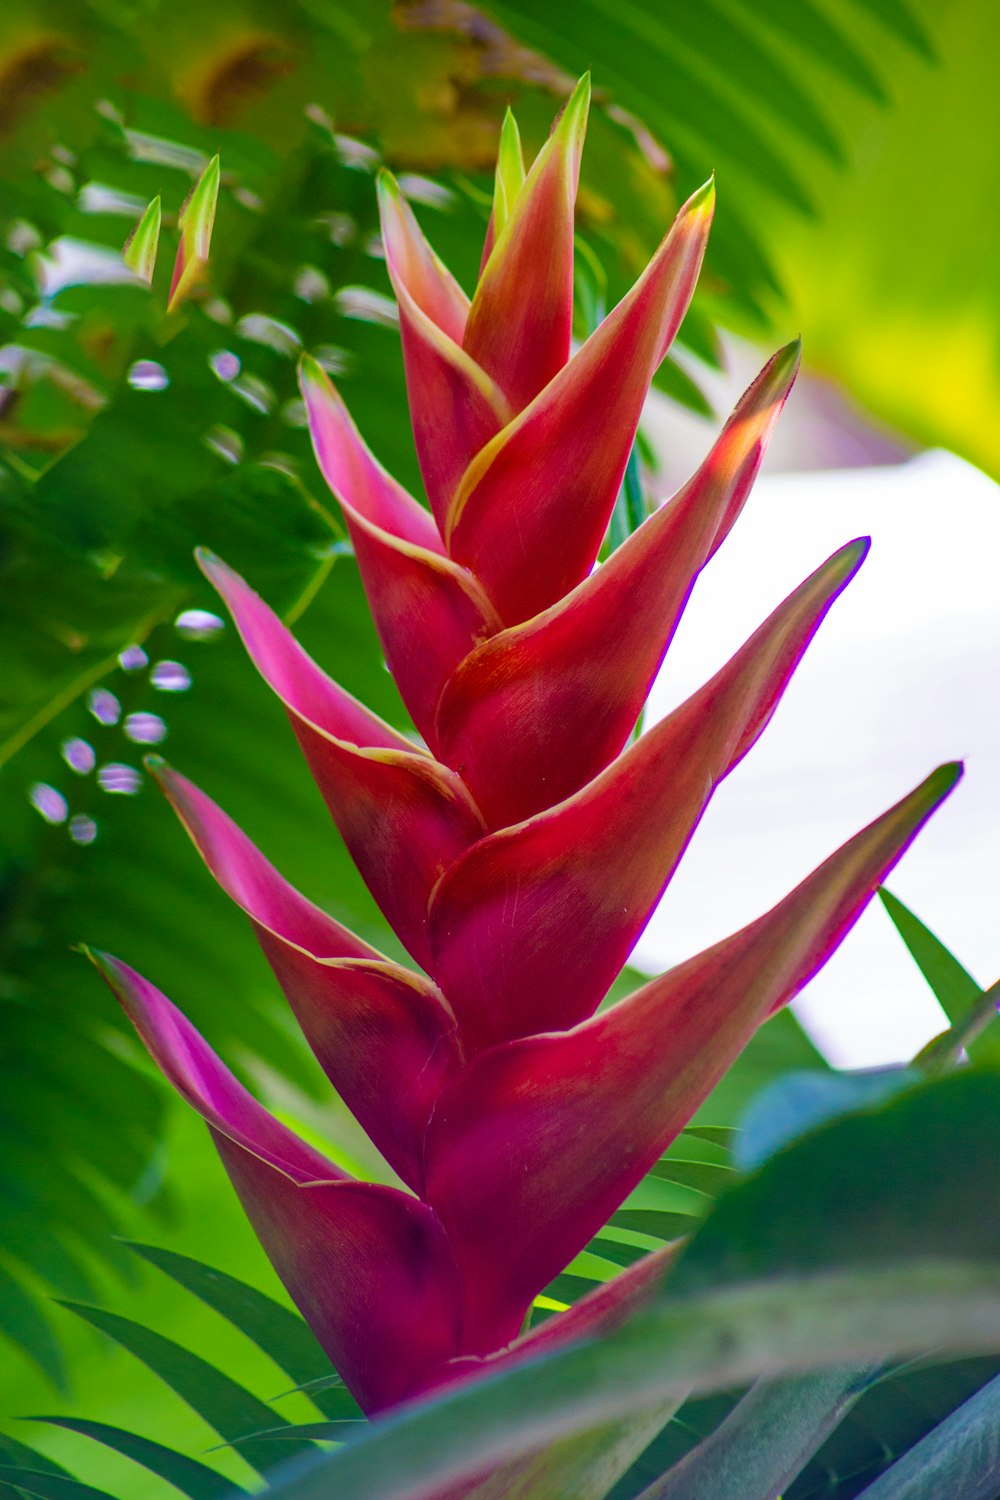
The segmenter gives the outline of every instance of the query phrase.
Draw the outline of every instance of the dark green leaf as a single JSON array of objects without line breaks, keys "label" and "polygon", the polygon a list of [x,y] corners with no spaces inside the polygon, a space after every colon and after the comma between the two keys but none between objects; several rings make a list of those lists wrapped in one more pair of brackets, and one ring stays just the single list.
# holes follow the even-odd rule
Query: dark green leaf
[{"label": "dark green leaf", "polygon": [[707,1196],[714,1196],[735,1182],[734,1168],[719,1164],[668,1157],[656,1163],[651,1169],[650,1176],[689,1187]]},{"label": "dark green leaf", "polygon": [[595,1237],[587,1247],[591,1252],[624,1267],[630,1266],[650,1252],[647,1248],[613,1238],[605,1234]]},{"label": "dark green leaf", "polygon": [[[300,1388],[322,1380],[334,1373],[329,1360],[300,1316],[254,1288],[222,1271],[170,1250],[133,1243],[131,1249],[170,1276],[237,1327],[266,1353]],[[311,1400],[331,1417],[360,1416],[360,1411],[344,1387],[325,1389],[316,1384],[310,1391]]]},{"label": "dark green leaf", "polygon": [[19,1490],[40,1500],[115,1500],[106,1492],[71,1478],[46,1472],[0,1465],[0,1479],[14,1485]]},{"label": "dark green leaf", "polygon": [[982,989],[949,950],[907,907],[882,886],[879,891],[881,902],[951,1024],[955,1023],[969,1006],[973,1005],[982,993]]},{"label": "dark green leaf", "polygon": [[[107,1334],[145,1364],[164,1381],[226,1441],[232,1443],[259,1429],[280,1425],[280,1420],[270,1407],[223,1372],[164,1336],[120,1315],[102,1309],[69,1303],[64,1304],[96,1328]],[[248,1442],[241,1447],[242,1454],[252,1466],[262,1470],[272,1457]]]},{"label": "dark green leaf", "polygon": [[697,1216],[680,1213],[648,1209],[623,1209],[614,1214],[609,1223],[617,1228],[643,1234],[665,1241],[670,1241],[691,1233],[697,1228],[700,1221]]},{"label": "dark green leaf", "polygon": [[214,1500],[225,1495],[232,1496],[243,1491],[230,1480],[209,1467],[159,1443],[105,1423],[78,1418],[54,1416],[31,1419],[68,1429],[94,1439],[144,1467],[192,1500]]}]

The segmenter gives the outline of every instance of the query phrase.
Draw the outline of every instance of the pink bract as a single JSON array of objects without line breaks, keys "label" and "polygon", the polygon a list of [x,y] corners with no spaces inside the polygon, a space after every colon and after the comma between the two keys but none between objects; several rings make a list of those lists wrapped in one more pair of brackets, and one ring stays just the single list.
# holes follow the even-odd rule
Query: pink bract
[{"label": "pink bract", "polygon": [[320,365],[304,358],[300,378],[318,463],[343,512],[387,662],[423,742],[404,738],[331,681],[248,585],[214,556],[199,559],[230,611],[253,662],[281,701],[338,829],[382,911],[420,970],[390,962],[295,891],[218,806],[182,776],[157,762],[157,778],[216,880],[247,915],[304,1032],[330,1080],[406,1188],[358,1183],[276,1120],[248,1093],[165,996],[119,959],[95,958],[164,1074],[207,1122],[231,1179],[276,1270],[350,1389],[367,1413],[621,1318],[668,1272],[674,1250],[641,1262],[532,1335],[521,1334],[534,1297],[591,1239],[690,1119],[756,1030],[822,966],[960,772],[945,766],[846,844],[760,920],[598,1014],[599,1007],[693,836],[714,790],[757,741],[826,612],[863,563],[868,541],[854,540],[817,567],[708,684],[635,743],[628,740],[695,581],[740,515],[798,364],[797,346],[779,350],[741,400],[696,476],[595,569],[649,386],[693,295],[713,212],[711,183],[686,202],[640,280],[574,354],[571,349],[574,203],[589,97],[582,81],[527,174],[509,130],[480,281],[470,301],[428,245],[399,188],[384,174],[378,188],[388,269],[399,303],[409,402],[429,510],[380,468]]}]

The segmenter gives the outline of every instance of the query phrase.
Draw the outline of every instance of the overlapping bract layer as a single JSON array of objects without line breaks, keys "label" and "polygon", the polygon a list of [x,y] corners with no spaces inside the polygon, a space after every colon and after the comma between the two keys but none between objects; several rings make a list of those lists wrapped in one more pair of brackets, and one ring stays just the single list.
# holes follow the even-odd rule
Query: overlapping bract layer
[{"label": "overlapping bract layer", "polygon": [[[251,657],[282,703],[340,832],[382,911],[424,973],[388,961],[296,892],[210,798],[159,762],[154,772],[217,881],[247,914],[308,1041],[333,1084],[410,1192],[355,1182],[266,1113],[161,993],[116,959],[97,960],[163,1071],[208,1123],[236,1188],[279,1274],[359,1401],[369,1412],[535,1345],[518,1337],[533,1298],[603,1224],[688,1120],[758,1027],[822,964],[959,773],[945,767],[841,849],[764,918],[598,1015],[596,1010],[674,870],[716,787],[757,740],[825,613],[862,563],[868,542],[854,541],[819,566],[702,690],[631,746],[627,741],[695,580],[737,519],[796,371],[797,348],[780,350],[745,394],[695,478],[594,569],[650,381],[680,323],[694,288],[711,217],[711,186],[686,203],[641,280],[575,354],[571,353],[573,205],[588,101],[583,83],[527,174],[512,124],[506,124],[482,275],[471,303],[426,243],[411,211],[390,178],[379,183],[387,264],[398,297],[412,422],[431,510],[406,493],[374,460],[320,366],[303,360],[302,387],[319,465],[344,514],[387,661],[424,743],[399,735],[331,681],[241,578],[208,554],[201,565],[226,602]],[[564,1315],[545,1338],[567,1337],[623,1315],[663,1269],[650,1261]]]}]

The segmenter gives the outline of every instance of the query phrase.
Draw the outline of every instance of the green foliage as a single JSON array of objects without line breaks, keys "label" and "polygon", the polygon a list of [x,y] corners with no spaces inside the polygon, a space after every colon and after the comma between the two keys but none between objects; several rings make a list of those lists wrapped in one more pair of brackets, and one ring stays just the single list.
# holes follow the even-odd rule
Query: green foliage
[{"label": "green foliage", "polygon": [[999,1218],[980,1185],[1000,1141],[1000,1077],[966,1072],[896,1097],[881,1109],[841,1118],[794,1145],[722,1199],[656,1300],[611,1335],[499,1373],[383,1421],[367,1435],[327,1458],[313,1459],[271,1489],[284,1500],[308,1500],[337,1488],[375,1500],[422,1496],[490,1462],[630,1414],[689,1387],[723,1390],[757,1375],[772,1377],[816,1364],[866,1364],[881,1356],[933,1347],[954,1350],[1000,1346]]},{"label": "green foliage", "polygon": [[925,29],[907,4],[870,6],[878,21],[874,36],[858,42],[855,6],[842,3],[822,10],[811,3],[754,5],[750,1],[664,6],[645,0],[585,0],[580,4],[533,5],[530,0],[491,0],[485,8],[513,32],[576,74],[592,64],[599,72],[599,83],[667,145],[682,196],[694,190],[714,168],[720,189],[712,267],[726,282],[729,318],[735,311],[763,326],[764,307],[780,289],[764,228],[770,205],[781,203],[806,216],[821,216],[820,202],[809,186],[815,161],[825,161],[834,173],[846,158],[841,123],[824,98],[829,77],[842,79],[849,93],[884,104],[888,96],[881,46],[890,38],[927,56],[932,49]]},{"label": "green foliage", "polygon": [[[119,951],[177,995],[198,1025],[290,1116],[329,1141],[344,1164],[372,1177],[386,1172],[337,1103],[317,1107],[321,1082],[287,1025],[272,980],[240,920],[204,874],[148,783],[137,796],[112,796],[66,768],[59,749],[75,736],[95,745],[99,764],[137,764],[139,748],[122,733],[128,715],[156,712],[167,724],[171,756],[237,816],[286,873],[367,938],[393,945],[305,778],[286,726],[230,636],[191,641],[173,627],[180,610],[213,607],[190,560],[195,542],[217,548],[284,612],[325,666],[393,723],[407,723],[363,609],[357,574],[307,452],[291,357],[304,346],[335,371],[380,459],[417,488],[384,271],[377,255],[371,174],[379,158],[438,177],[410,180],[445,256],[470,280],[487,211],[485,177],[507,93],[515,92],[529,147],[538,146],[561,71],[596,63],[611,104],[632,108],[641,124],[599,110],[580,195],[584,236],[603,297],[612,301],[643,262],[678,201],[716,166],[725,189],[703,296],[681,333],[687,352],[717,360],[713,320],[725,297],[744,326],[761,327],[780,287],[769,205],[822,216],[829,203],[811,187],[821,158],[835,181],[850,143],[826,84],[881,106],[889,91],[883,39],[923,60],[933,49],[905,0],[751,7],[748,0],[664,8],[649,0],[540,7],[504,0],[488,9],[552,61],[528,58],[499,33],[484,45],[453,29],[422,29],[421,7],[343,0],[329,4],[113,5],[52,0],[44,9],[15,2],[0,22],[2,224],[0,334],[6,341],[0,402],[0,555],[5,601],[0,763],[8,763],[9,806],[0,847],[3,1051],[0,1055],[0,1328],[54,1383],[65,1379],[65,1356],[41,1294],[80,1304],[108,1299],[108,1270],[128,1282],[136,1257],[113,1237],[122,1226],[164,1239],[192,1187],[172,1177],[165,1142],[173,1113],[72,946],[82,938]],[[726,1260],[708,1220],[708,1282],[683,1307],[668,1297],[609,1346],[607,1367],[574,1351],[555,1360],[560,1432],[615,1418],[566,1454],[562,1481],[581,1500],[580,1458],[609,1487],[689,1390],[781,1370],[826,1339],[829,1306],[804,1285],[787,1344],[778,1335],[801,1265],[771,1265],[775,1242],[756,1245],[776,1299],[740,1302],[753,1258],[738,1209],[727,1209],[737,1262],[728,1294],[716,1290]],[[297,1449],[353,1432],[358,1411],[296,1315],[251,1287],[190,1257],[144,1245],[133,1248],[258,1345],[326,1420],[295,1425],[213,1363],[134,1319],[93,1306],[76,1309],[168,1382],[262,1473]],[[819,1063],[789,1015],[769,1025],[672,1153],[542,1299],[538,1319],[674,1235],[691,1232],[732,1178],[729,1125],[758,1086],[785,1068]],[[852,1478],[885,1464],[859,1413],[903,1451],[994,1370],[984,1359],[897,1375],[868,1392],[839,1434],[846,1446],[810,1464],[789,1496],[857,1494]],[[448,1399],[402,1424],[399,1454],[386,1457],[395,1427],[344,1450],[318,1484],[382,1484],[387,1471],[464,1435],[531,1426],[549,1388],[548,1367]],[[164,311],[179,211],[193,179],[217,149],[224,165],[208,296],[169,318]],[[61,286],[40,258],[71,238],[117,252],[151,198],[162,198],[163,237],[152,286],[100,283],[86,267]],[[884,1247],[890,1327],[966,1327],[963,1286],[996,1304],[991,1274],[927,1285],[888,1227]],[[120,1454],[193,1500],[232,1490],[222,1470],[119,1426],[78,1415],[46,1419]],[[101,1496],[41,1454],[0,1436],[0,1495]],[[657,1474],[716,1423],[732,1399],[689,1400],[646,1455]],[[861,1341],[882,1303],[846,1255],[813,1275],[847,1275],[845,1335]],[[192,672],[190,693],[160,693],[145,670],[124,670],[118,655],[130,644]],[[84,842],[41,820],[25,794],[39,783],[65,796]],[[658,383],[679,401],[704,412],[705,400],[680,364],[666,364]],[[93,688],[115,693],[120,720],[99,725],[86,706]],[[747,1364],[734,1371],[724,1349],[731,1301]],[[924,961],[945,989],[960,976],[920,940]],[[622,1393],[629,1405],[656,1402],[639,1427],[613,1417]],[[624,490],[617,520],[633,527],[641,500],[634,482]],[[967,1202],[960,1198],[952,1248],[961,1259]],[[957,1145],[956,1193],[972,1171]],[[866,1184],[850,1181],[845,1202],[861,1202]],[[665,171],[646,127],[671,153]],[[87,1399],[104,1388],[87,1374]]]}]

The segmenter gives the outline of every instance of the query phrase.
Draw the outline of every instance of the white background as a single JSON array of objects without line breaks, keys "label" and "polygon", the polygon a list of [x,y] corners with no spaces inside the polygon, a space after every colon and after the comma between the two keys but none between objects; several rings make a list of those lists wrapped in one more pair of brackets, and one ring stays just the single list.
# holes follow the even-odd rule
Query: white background
[{"label": "white background", "polygon": [[[887,884],[945,942],[983,986],[1000,975],[1000,487],[953,456],[935,451],[896,465],[763,475],[730,537],[700,579],[651,697],[647,723],[656,720],[704,682],[793,588],[839,546],[858,535],[872,536],[872,550],[860,573],[834,605],[762,739],[717,793],[660,907],[637,947],[633,961],[651,973],[670,966],[760,915],[853,833],[897,800],[943,760],[965,759],[966,776],[899,865]],[[877,901],[796,1005],[801,1021],[834,1064],[861,1067],[905,1060],[943,1026],[942,1013]]]}]

